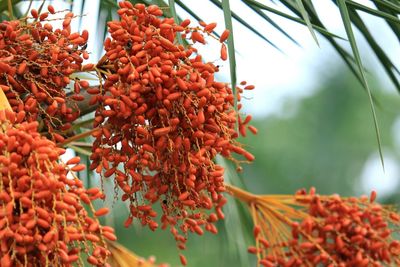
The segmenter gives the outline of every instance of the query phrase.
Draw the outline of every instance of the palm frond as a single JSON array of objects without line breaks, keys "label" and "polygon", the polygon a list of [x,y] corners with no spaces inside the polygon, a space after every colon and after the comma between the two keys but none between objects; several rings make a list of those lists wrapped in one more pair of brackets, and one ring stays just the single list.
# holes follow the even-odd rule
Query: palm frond
[{"label": "palm frond", "polygon": [[234,36],[232,20],[232,16],[230,7],[229,2],[229,0],[222,0],[222,6],[224,14],[225,26],[230,32],[230,34],[227,41],[228,43],[228,50],[230,69],[231,83],[231,87],[233,91],[233,95],[235,96],[235,102],[234,105],[236,110],[237,108],[237,103],[236,84],[237,84],[236,65],[235,51],[234,44]]},{"label": "palm frond", "polygon": [[[400,15],[400,5],[395,5],[389,2],[380,0],[374,0],[373,2],[378,10],[383,12],[387,14],[391,14],[393,16],[398,16],[399,13]],[[400,24],[392,21],[386,21],[386,22],[393,32],[399,41],[400,41]]]},{"label": "palm frond", "polygon": [[[294,1],[284,0],[280,0],[279,3],[292,12],[295,16],[278,10],[263,3],[253,0],[242,0],[242,2],[267,22],[273,26],[288,37],[293,41],[292,37],[281,29],[263,12],[266,11],[307,26],[312,34],[313,38],[316,39],[315,30],[324,36],[342,58],[359,81],[363,84],[361,75],[357,70],[353,56],[349,54],[343,46],[338,43],[334,38],[341,38],[328,30],[321,21],[321,17],[314,8],[311,0],[298,0]],[[398,1],[389,1],[377,0],[373,1],[377,9],[375,9],[351,0],[345,0],[347,6],[348,6],[350,22],[354,24],[368,43],[372,49],[394,85],[400,92],[400,83],[396,75],[398,71],[384,50],[378,46],[376,41],[372,36],[357,12],[358,11],[365,12],[373,16],[384,19],[386,21],[397,38],[400,38],[400,21],[397,15],[400,13],[400,9]],[[241,17],[232,11],[231,13],[233,18],[241,23],[251,31],[260,36],[258,29],[252,26]],[[222,9],[221,1],[217,0],[210,0],[213,4]],[[185,6],[185,10],[194,13],[189,7]],[[262,38],[275,47],[273,43],[267,39]]]},{"label": "palm frond", "polygon": [[[251,7],[255,8],[259,8],[260,10],[264,10],[272,13],[282,17],[298,23],[303,25],[307,25],[305,21],[302,19],[283,12],[253,0],[242,0],[245,4]],[[323,26],[318,25],[311,22],[311,26],[321,34],[326,36],[327,37],[333,37],[341,39],[343,39],[343,38],[337,35],[330,32]]]},{"label": "palm frond", "polygon": [[302,0],[296,0],[297,7],[310,32],[313,38],[318,45],[319,45],[318,40],[316,36],[312,26],[311,23],[310,18],[307,11],[306,10],[303,4]]},{"label": "palm frond", "polygon": [[374,124],[377,140],[379,153],[383,169],[384,168],[384,164],[381,143],[380,132],[379,128],[372,95],[368,84],[360,55],[355,38],[353,32],[349,12],[347,8],[345,0],[339,0],[337,3],[342,16],[343,21],[345,28],[356,62],[358,66],[359,73],[361,74],[363,87],[366,89],[369,98]]},{"label": "palm frond", "polygon": [[349,15],[351,15],[353,24],[363,33],[364,37],[372,49],[375,53],[385,70],[387,74],[390,78],[397,88],[400,88],[400,84],[397,78],[395,73],[400,74],[399,70],[398,70],[394,64],[387,55],[384,50],[377,42],[368,29],[358,13],[350,6],[348,7]]},{"label": "palm frond", "polygon": [[[301,45],[292,37],[281,27],[272,19],[262,11],[259,7],[248,4],[245,0],[244,2],[247,6],[248,7],[260,16],[269,23],[280,32],[283,34],[294,43],[299,46]],[[312,27],[315,27],[315,25],[312,25]]]},{"label": "palm frond", "polygon": [[[248,23],[247,23],[245,19],[241,18],[241,17],[231,10],[230,11],[230,16],[236,20],[247,28],[259,37],[278,50],[282,52],[280,48],[275,44],[267,38],[256,29]],[[213,4],[219,8],[223,9],[225,15],[226,9],[225,7],[224,9],[224,1],[222,1],[222,3],[218,0],[210,0]],[[224,14],[225,22],[226,20],[225,16]]]},{"label": "palm frond", "polygon": [[400,22],[400,21],[397,16],[391,14],[386,12],[384,12],[378,9],[378,10],[373,9],[358,3],[350,0],[346,0],[346,4],[351,7],[356,8],[354,9],[360,10],[375,16],[380,17],[388,21],[390,21],[399,24]]}]

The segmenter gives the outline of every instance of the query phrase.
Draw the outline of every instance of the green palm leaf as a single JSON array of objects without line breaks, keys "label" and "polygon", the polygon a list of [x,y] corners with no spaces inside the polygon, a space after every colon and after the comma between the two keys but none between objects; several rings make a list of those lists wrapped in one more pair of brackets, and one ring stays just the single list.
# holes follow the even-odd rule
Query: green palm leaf
[{"label": "green palm leaf", "polygon": [[337,3],[339,7],[342,17],[346,32],[348,36],[349,40],[358,68],[360,74],[362,78],[362,83],[368,94],[371,109],[373,117],[374,124],[378,145],[379,152],[381,160],[382,167],[384,168],[383,154],[382,155],[381,141],[379,127],[372,96],[366,77],[362,62],[355,39],[352,28],[348,9],[347,8],[345,0],[339,0]]},{"label": "green palm leaf", "polygon": [[229,4],[229,0],[222,0],[222,5],[224,14],[225,26],[230,32],[230,34],[227,41],[228,43],[228,51],[230,67],[231,85],[232,91],[233,89],[233,94],[235,97],[235,104],[234,102],[235,109],[237,109],[236,88],[237,81],[236,68],[235,48],[234,47],[234,37],[232,20],[231,11]]},{"label": "green palm leaf", "polygon": [[[278,50],[281,51],[281,50],[277,45],[272,42],[267,38],[263,35],[257,30],[249,24],[246,21],[231,10],[228,12],[230,13],[230,17],[232,17],[235,19],[254,33],[259,37],[265,41]],[[210,0],[212,3],[218,7],[223,9],[224,13],[224,16],[225,22],[227,18],[225,16],[226,8],[224,8],[224,2],[226,1],[222,1],[222,5],[221,2],[218,0]]]},{"label": "green palm leaf", "polygon": [[[280,11],[258,2],[254,0],[242,0],[245,4],[250,6],[254,8],[256,7],[262,10],[264,10],[272,13],[282,17],[301,24],[303,25],[307,25],[305,21],[303,19],[288,14]],[[321,27],[318,25],[311,23],[311,26],[320,33],[328,37],[333,37],[343,39],[343,38],[332,33],[325,29],[325,27]]]},{"label": "green palm leaf", "polygon": [[244,2],[247,6],[260,16],[269,23],[275,28],[283,34],[294,43],[299,46],[300,46],[298,42],[292,37],[283,29],[273,20],[262,11],[259,7],[251,5],[246,2]]},{"label": "green palm leaf", "polygon": [[301,15],[305,22],[313,38],[318,45],[319,45],[318,40],[316,36],[310,21],[310,19],[306,10],[303,4],[302,0],[296,0],[296,3],[299,10],[301,14]]}]

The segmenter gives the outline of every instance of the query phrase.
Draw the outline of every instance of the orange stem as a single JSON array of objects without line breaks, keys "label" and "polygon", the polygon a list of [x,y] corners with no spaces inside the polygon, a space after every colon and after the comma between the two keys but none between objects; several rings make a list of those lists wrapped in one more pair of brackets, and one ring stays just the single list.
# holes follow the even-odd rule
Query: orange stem
[{"label": "orange stem", "polygon": [[87,137],[93,134],[94,133],[99,130],[99,128],[95,128],[90,130],[76,135],[68,138],[66,139],[62,142],[58,143],[57,146],[61,147],[67,144],[80,139],[83,138]]},{"label": "orange stem", "polygon": [[258,196],[250,193],[239,188],[229,184],[225,184],[225,187],[233,196],[234,197],[248,204],[258,199]]}]

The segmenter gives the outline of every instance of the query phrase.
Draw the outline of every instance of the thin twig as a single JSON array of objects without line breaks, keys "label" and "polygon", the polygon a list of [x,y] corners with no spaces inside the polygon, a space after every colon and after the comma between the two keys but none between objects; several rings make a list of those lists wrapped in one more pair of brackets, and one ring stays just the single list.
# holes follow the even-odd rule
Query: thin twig
[{"label": "thin twig", "polygon": [[29,6],[28,7],[23,17],[26,18],[27,17],[32,6],[33,0],[30,0]]},{"label": "thin twig", "polygon": [[90,130],[76,135],[68,138],[64,140],[64,141],[57,144],[57,146],[62,147],[76,140],[78,140],[87,137],[91,135],[97,131],[99,130],[99,128],[95,128]]},{"label": "thin twig", "polygon": [[14,20],[13,10],[12,7],[12,1],[10,0],[8,0],[8,11],[10,20]]},{"label": "thin twig", "polygon": [[229,193],[230,191],[234,197],[248,204],[257,199],[257,196],[241,189],[232,185],[226,184],[225,185],[225,186]]},{"label": "thin twig", "polygon": [[77,146],[77,147],[81,147],[92,148],[92,144],[87,143],[83,142],[70,142],[70,145]]}]

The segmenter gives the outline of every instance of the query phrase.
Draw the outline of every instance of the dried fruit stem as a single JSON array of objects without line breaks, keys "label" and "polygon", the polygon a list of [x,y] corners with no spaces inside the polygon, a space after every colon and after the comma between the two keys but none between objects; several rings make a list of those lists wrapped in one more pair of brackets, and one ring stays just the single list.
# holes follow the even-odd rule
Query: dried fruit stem
[{"label": "dried fruit stem", "polygon": [[12,1],[10,0],[8,0],[8,11],[10,20],[13,20],[14,19],[12,7]]},{"label": "dried fruit stem", "polygon": [[100,129],[96,128],[95,128],[90,130],[76,135],[66,139],[63,142],[56,144],[60,147],[65,146],[65,145],[77,140],[87,137],[91,135]]},{"label": "dried fruit stem", "polygon": [[227,191],[231,192],[234,197],[248,204],[249,204],[254,201],[258,198],[257,196],[241,189],[232,185],[226,184],[225,185]]}]

